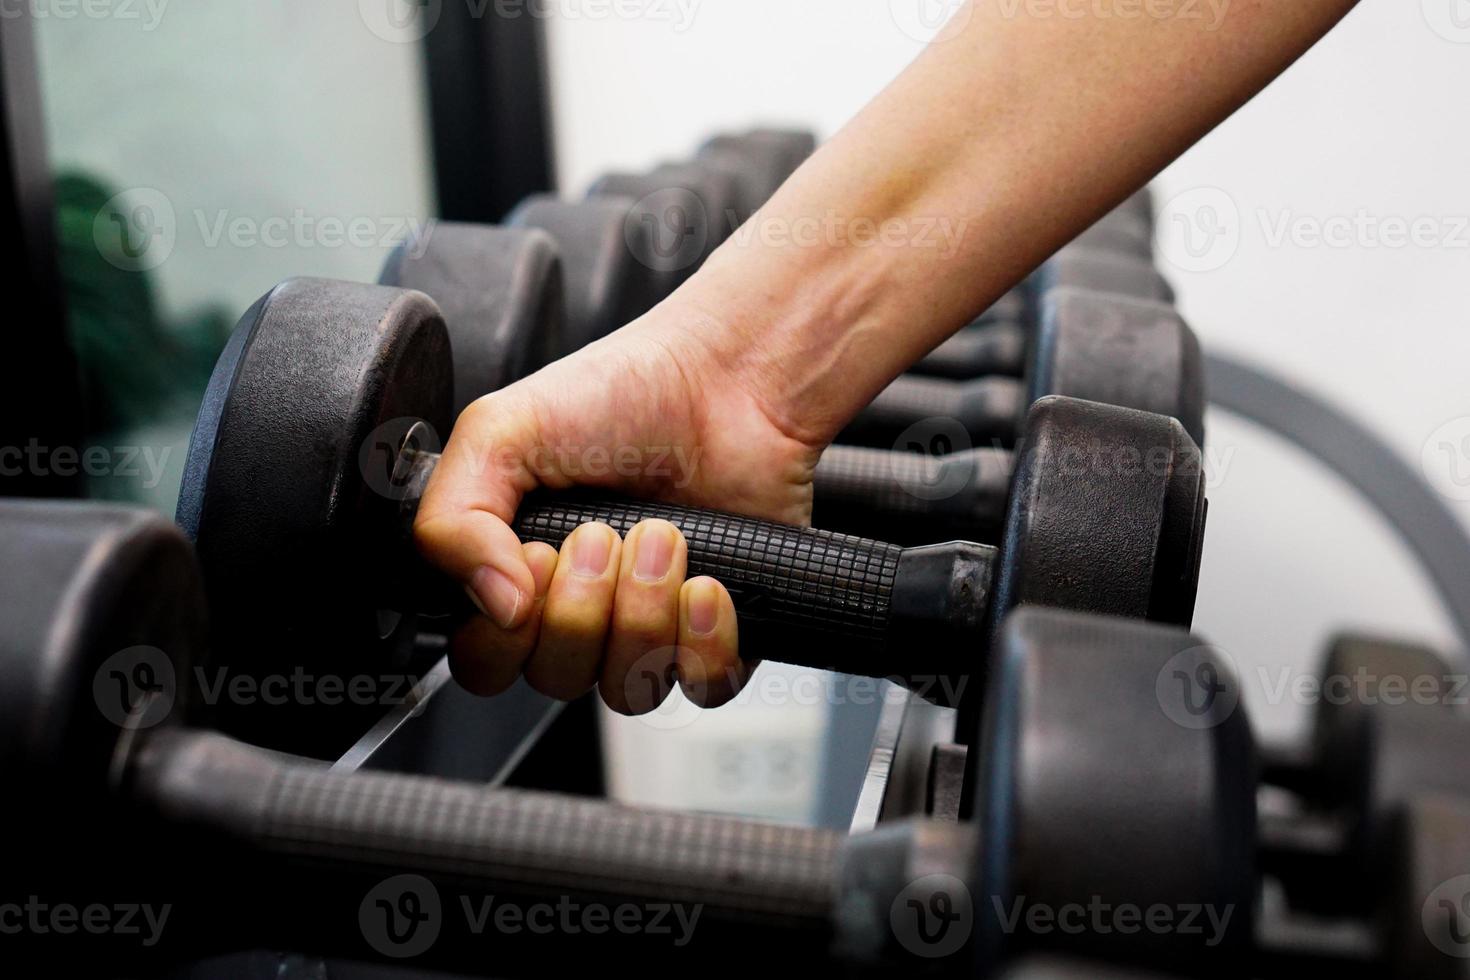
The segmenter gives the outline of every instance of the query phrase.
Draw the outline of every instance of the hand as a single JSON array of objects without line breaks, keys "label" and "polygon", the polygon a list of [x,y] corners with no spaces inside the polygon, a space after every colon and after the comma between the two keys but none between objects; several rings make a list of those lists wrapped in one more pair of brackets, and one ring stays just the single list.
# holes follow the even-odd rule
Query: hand
[{"label": "hand", "polygon": [[621,539],[607,524],[586,524],[569,535],[559,553],[541,542],[522,546],[509,525],[524,494],[536,488],[599,487],[647,499],[682,502],[795,524],[810,523],[812,472],[822,447],[783,432],[746,379],[737,376],[708,340],[721,335],[721,325],[698,313],[667,304],[641,321],[469,407],[458,421],[423,499],[415,526],[416,543],[428,558],[463,582],[483,614],[465,625],[452,640],[450,661],[455,677],[468,691],[487,696],[506,690],[522,673],[535,690],[566,701],[597,687],[611,709],[632,715],[657,709],[675,677],[693,702],[712,708],[735,696],[752,666],[739,660],[734,606],[724,586],[709,578],[686,580],[687,549],[682,535],[668,522],[646,520]]}]

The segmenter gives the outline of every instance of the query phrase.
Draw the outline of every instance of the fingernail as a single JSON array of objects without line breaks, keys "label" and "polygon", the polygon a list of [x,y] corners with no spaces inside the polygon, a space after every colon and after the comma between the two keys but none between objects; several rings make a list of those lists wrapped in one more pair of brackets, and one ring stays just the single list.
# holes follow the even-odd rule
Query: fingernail
[{"label": "fingernail", "polygon": [[694,635],[707,636],[713,633],[718,625],[720,598],[718,586],[711,580],[696,580],[690,584],[688,599],[688,627]]},{"label": "fingernail", "polygon": [[660,582],[667,576],[672,566],[675,547],[675,533],[672,528],[662,524],[652,524],[644,527],[639,533],[634,568],[635,579],[646,582]]},{"label": "fingernail", "polygon": [[479,610],[503,628],[508,628],[513,624],[524,601],[524,596],[511,579],[499,571],[489,566],[481,566],[472,576],[467,591]]},{"label": "fingernail", "polygon": [[606,571],[610,562],[613,536],[606,527],[590,526],[576,535],[573,547],[573,572],[588,577],[601,577]]}]

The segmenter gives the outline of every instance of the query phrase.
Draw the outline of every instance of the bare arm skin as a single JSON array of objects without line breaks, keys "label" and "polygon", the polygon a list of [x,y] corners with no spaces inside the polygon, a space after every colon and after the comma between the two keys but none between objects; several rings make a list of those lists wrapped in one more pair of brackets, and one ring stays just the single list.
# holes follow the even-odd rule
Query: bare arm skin
[{"label": "bare arm skin", "polygon": [[[590,485],[798,523],[810,521],[812,470],[825,445],[873,395],[1260,91],[1352,9],[1355,0],[1216,0],[1216,4],[1102,0],[1111,16],[1098,16],[1095,0],[973,0],[910,67],[806,163],[763,209],[669,300],[625,329],[470,407],[456,425],[420,511],[416,534],[423,553],[463,581],[486,613],[455,637],[451,660],[460,683],[482,694],[498,693],[522,674],[543,693],[573,699],[597,684],[610,707],[630,714],[654,709],[658,700],[629,671],[668,670],[696,702],[716,706],[733,696],[749,671],[738,659],[733,604],[718,582],[685,579],[683,540],[670,525],[649,521],[622,540],[603,524],[580,527],[558,554],[543,545],[522,546],[508,526],[523,494],[539,486]],[[620,452],[629,465],[589,465]]]}]

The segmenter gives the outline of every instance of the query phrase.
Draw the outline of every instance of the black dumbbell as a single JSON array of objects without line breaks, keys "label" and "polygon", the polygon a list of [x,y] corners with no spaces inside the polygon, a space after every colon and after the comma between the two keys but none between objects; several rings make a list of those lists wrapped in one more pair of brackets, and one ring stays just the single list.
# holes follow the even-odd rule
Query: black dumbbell
[{"label": "black dumbbell", "polygon": [[[1169,305],[1073,288],[1052,290],[1043,303],[1025,380],[993,376],[965,382],[905,375],[881,392],[840,435],[839,442],[930,453],[956,451],[971,445],[1010,446],[1021,436],[1028,406],[1043,395],[1059,394],[1177,417],[1198,444],[1203,444],[1204,384],[1201,353],[1197,339],[1178,313]],[[936,436],[946,437],[946,445],[928,444]]]},{"label": "black dumbbell", "polygon": [[1392,838],[1384,853],[1384,863],[1393,869],[1393,884],[1381,904],[1387,975],[1404,980],[1465,980],[1470,977],[1470,801],[1464,794],[1450,795],[1430,794],[1407,800],[1392,828]]},{"label": "black dumbbell", "polygon": [[1264,754],[1263,782],[1291,791],[1303,804],[1304,814],[1263,814],[1263,867],[1281,880],[1295,906],[1325,914],[1364,914],[1389,886],[1384,876],[1389,870],[1379,861],[1395,819],[1407,799],[1419,794],[1441,792],[1470,797],[1470,769],[1464,758],[1470,747],[1470,724],[1456,705],[1463,698],[1464,675],[1428,649],[1365,637],[1345,636],[1332,643],[1320,674],[1312,741],[1305,751],[1274,750]]},{"label": "black dumbbell", "polygon": [[[602,519],[624,533],[644,517],[664,517],[681,526],[690,544],[690,575],[715,575],[734,595],[746,651],[764,658],[873,676],[905,675],[934,698],[953,699],[963,692],[934,690],[938,682],[982,673],[991,613],[1034,602],[1186,624],[1192,616],[1205,514],[1199,451],[1176,421],[1149,413],[1054,397],[1033,407],[1026,451],[1018,466],[1004,551],[968,542],[918,550],[731,516],[635,502],[600,502],[575,495],[528,499],[516,521],[522,538],[557,543],[580,522]],[[212,383],[211,408],[196,430],[179,516],[198,544],[218,628],[232,647],[245,642],[237,667],[311,655],[290,639],[327,632],[360,663],[387,614],[440,613],[464,593],[445,581],[442,602],[423,602],[418,588],[401,582],[418,563],[404,559],[403,525],[435,460],[433,431],[446,424],[441,382],[450,369],[440,312],[426,296],[371,286],[305,279],[281,285],[250,310]],[[252,636],[265,609],[270,610],[270,643]],[[407,440],[394,420],[425,419]]]},{"label": "black dumbbell", "polygon": [[659,284],[656,301],[674,292],[733,231],[740,209],[740,189],[736,178],[727,172],[696,162],[680,164],[665,164],[645,173],[616,173],[603,176],[589,188],[589,198],[608,195],[630,198],[636,202],[630,220],[646,228],[651,240],[653,272]]},{"label": "black dumbbell", "polygon": [[[443,910],[415,965],[503,975],[565,967],[628,951],[681,963],[766,964],[776,942],[786,963],[829,961],[883,972],[942,962],[957,976],[985,975],[1010,955],[1035,949],[1199,970],[1202,956],[1222,975],[1238,965],[1250,938],[1253,878],[1249,862],[1251,752],[1248,728],[1223,714],[1208,725],[1179,727],[1169,714],[1189,708],[1186,695],[1155,687],[1154,678],[1172,663],[1214,667],[1229,686],[1228,669],[1184,630],[1035,609],[1018,611],[999,634],[996,684],[976,744],[987,747],[976,796],[986,804],[974,824],[915,822],[851,837],[831,831],[668,812],[404,775],[338,772],[190,726],[184,696],[198,649],[190,628],[203,609],[185,538],[159,518],[111,510],[80,518],[77,506],[0,503],[0,559],[35,572],[0,580],[0,667],[6,678],[4,779],[32,791],[22,814],[32,824],[17,863],[43,868],[108,854],[90,887],[110,895],[108,872],[168,889],[179,945],[198,956],[215,942],[372,959],[405,956],[410,922],[384,937],[382,910],[427,913],[388,887],[405,885]],[[620,929],[593,937],[556,926],[523,939],[498,934],[493,958],[459,908],[489,895],[502,904],[554,902],[609,906],[681,903],[701,910],[686,944]],[[1214,909],[1219,931],[1040,930],[1027,910],[1109,908]],[[1099,641],[1120,655],[1096,656]],[[1016,929],[1001,927],[1021,906]]]},{"label": "black dumbbell", "polygon": [[518,228],[539,228],[552,235],[561,253],[566,292],[567,326],[563,345],[557,356],[568,354],[608,334],[646,313],[661,297],[655,275],[651,230],[635,216],[633,199],[607,195],[571,202],[546,194],[528,197],[505,219],[508,226]]},{"label": "black dumbbell", "polygon": [[994,375],[1017,376],[1022,375],[1046,298],[1052,290],[1074,288],[1172,305],[1174,292],[1146,259],[1110,253],[1099,249],[1068,246],[1042,266],[1019,289],[1003,297],[1003,304],[988,310],[979,320],[955,333],[913,367],[912,374],[961,380]]},{"label": "black dumbbell", "polygon": [[556,242],[546,231],[436,221],[419,235],[397,247],[387,261],[378,281],[385,285],[419,290],[433,296],[445,315],[453,354],[454,416],[485,392],[497,390],[559,357],[566,345],[562,260]]},{"label": "black dumbbell", "polygon": [[696,159],[714,169],[729,173],[736,178],[739,195],[739,221],[744,222],[758,210],[813,152],[816,144],[814,135],[807,132],[765,129],[739,134],[722,134],[709,139],[698,150]]}]

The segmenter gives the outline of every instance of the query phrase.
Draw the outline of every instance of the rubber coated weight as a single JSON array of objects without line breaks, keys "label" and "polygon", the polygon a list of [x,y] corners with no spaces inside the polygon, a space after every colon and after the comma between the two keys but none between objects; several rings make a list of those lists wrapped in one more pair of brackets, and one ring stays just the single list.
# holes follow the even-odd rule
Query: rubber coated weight
[{"label": "rubber coated weight", "polygon": [[739,192],[734,176],[697,163],[685,164],[666,164],[644,174],[623,173],[606,175],[589,189],[590,198],[610,195],[631,198],[636,202],[628,220],[640,236],[647,235],[653,252],[646,258],[659,284],[655,300],[660,301],[687,280],[730,233],[732,216],[738,216]]},{"label": "rubber coated weight", "polygon": [[1388,900],[1383,903],[1387,951],[1393,977],[1405,980],[1467,980],[1470,976],[1470,802],[1463,796],[1430,795],[1409,800],[1396,824],[1394,844],[1386,861],[1395,871],[1395,883]]},{"label": "rubber coated weight", "polygon": [[380,277],[381,284],[418,290],[432,297],[442,310],[449,331],[454,365],[455,417],[474,400],[536,370],[564,353],[567,345],[563,270],[557,244],[551,235],[538,229],[441,222],[431,225],[422,235],[399,246],[390,256]]},{"label": "rubber coated weight", "polygon": [[1341,833],[1303,854],[1290,821],[1268,840],[1269,868],[1282,879],[1295,905],[1326,913],[1365,913],[1388,885],[1380,856],[1397,814],[1409,798],[1430,792],[1470,797],[1470,767],[1463,761],[1470,746],[1470,723],[1456,705],[1464,675],[1428,649],[1367,637],[1343,636],[1332,643],[1319,676],[1321,694],[1315,714],[1312,747],[1305,757],[1271,757],[1262,779],[1295,792],[1311,812]]},{"label": "rubber coated weight", "polygon": [[998,305],[945,341],[912,368],[912,373],[938,377],[966,379],[990,375],[1019,376],[1025,368],[1026,353],[1048,295],[1055,290],[1068,288],[1172,304],[1173,291],[1147,260],[1091,248],[1068,246],[1029,278],[1023,290],[1007,295],[1004,308]]},{"label": "rubber coated weight", "polygon": [[911,437],[941,429],[933,420],[952,420],[974,445],[1010,446],[1021,436],[1026,410],[1037,399],[1051,393],[1149,411],[1178,418],[1198,444],[1202,444],[1205,397],[1201,351],[1193,332],[1171,306],[1071,287],[1052,290],[1041,306],[1039,330],[1032,346],[1025,382],[1005,377],[988,377],[965,382],[905,375],[879,394],[838,437],[842,442],[910,451],[935,452],[935,446],[906,444]]},{"label": "rubber coated weight", "polygon": [[563,201],[551,195],[535,195],[524,200],[505,220],[510,227],[543,229],[554,239],[561,254],[566,293],[567,328],[563,346],[555,355],[568,354],[640,317],[655,305],[658,286],[649,259],[653,252],[648,227],[630,219],[635,201],[627,197],[601,196],[579,201]]},{"label": "rubber coated weight", "polygon": [[[1234,792],[1252,771],[1248,729],[1222,712],[1213,724],[1175,726],[1194,705],[1183,688],[1154,685],[1159,673],[1180,661],[1213,668],[1221,684],[1234,683],[1225,664],[1183,630],[1026,609],[1002,628],[997,684],[974,743],[993,754],[979,770],[987,807],[976,824],[912,822],[861,835],[677,813],[387,773],[343,773],[182,725],[172,714],[141,730],[96,729],[86,756],[114,760],[114,780],[92,769],[56,771],[53,757],[8,756],[5,778],[38,771],[95,801],[87,816],[102,828],[127,827],[135,853],[171,855],[177,928],[196,955],[214,939],[231,947],[267,945],[374,960],[401,955],[400,943],[374,943],[362,925],[363,896],[384,879],[411,874],[427,879],[448,907],[464,896],[491,895],[507,905],[559,895],[575,906],[681,902],[701,909],[700,928],[688,936],[702,959],[718,952],[721,964],[767,962],[774,942],[790,964],[832,956],[861,969],[895,970],[939,962],[958,975],[989,975],[1013,948],[1083,951],[1162,966],[1209,957],[1211,972],[1230,973],[1239,945],[1250,934],[1248,850],[1251,792]],[[995,921],[1018,905],[1244,908],[1214,931],[1022,931],[994,943]],[[457,917],[448,915],[418,965],[507,973],[516,940],[507,937],[488,961],[480,937],[455,933]],[[642,931],[581,945],[583,929],[537,945],[537,970],[585,962],[625,941],[645,956],[686,956],[682,944],[642,939]],[[11,657],[40,659],[42,636],[10,634],[17,609],[34,597],[11,578],[0,582],[0,629]],[[103,638],[118,633],[103,621],[88,641],[67,646],[63,677],[90,678],[111,653]],[[102,552],[103,577],[127,587],[129,576],[157,589],[162,609],[185,603],[195,584],[159,582],[137,567],[107,568],[115,552]],[[68,596],[97,569],[52,562],[43,583],[48,594]],[[953,934],[904,915],[925,907],[973,916]],[[6,695],[23,709],[57,696],[44,682],[12,685]],[[39,832],[27,851],[45,861],[60,861],[68,842]],[[1171,844],[1169,865],[1153,875],[1132,859]],[[80,717],[92,701],[88,684],[70,686],[70,717]],[[44,794],[31,801],[39,817],[53,816],[61,802]],[[1087,806],[1091,820],[1083,828],[1059,799]],[[170,650],[182,675],[196,650]],[[228,935],[200,926],[228,921]],[[175,561],[188,550],[173,536]],[[130,622],[131,611],[105,606]]]},{"label": "rubber coated weight", "polygon": [[[1189,633],[1052,610],[1017,610],[1001,633],[978,753],[972,746],[971,807],[978,825],[981,896],[1020,896],[1006,913],[1021,913],[1011,928],[999,914],[978,915],[980,958],[989,962],[1029,949],[1041,948],[1112,961],[1131,961],[1194,975],[1244,976],[1241,961],[1251,940],[1254,902],[1255,765],[1250,727],[1239,705],[1240,688],[1228,661]],[[1194,930],[1145,928],[1124,937],[1117,928],[1086,929],[1033,928],[1025,912],[1034,907],[1055,915],[1079,902],[1088,909],[1167,909],[1182,917],[1191,909],[1219,927]],[[1210,676],[1213,696],[1202,701],[1189,685],[1168,683],[1174,673]]]},{"label": "rubber coated weight", "polygon": [[767,142],[743,137],[721,137],[708,142],[698,151],[697,158],[700,163],[716,171],[726,173],[734,179],[737,191],[737,221],[743,224],[772,196],[790,174],[789,163],[781,148]]},{"label": "rubber coated weight", "polygon": [[[393,454],[410,425],[421,420],[443,439],[452,424],[452,365],[448,332],[438,307],[423,293],[380,286],[307,279],[282,283],[253,306],[237,326],[213,374],[191,439],[177,520],[194,540],[205,576],[216,639],[214,652],[233,679],[289,676],[300,668],[352,678],[391,667],[401,670],[418,627],[387,610],[388,554],[368,531],[391,520],[394,492],[389,482]],[[332,708],[290,704],[223,704],[220,723],[265,744],[289,744],[292,750],[330,755],[341,749],[346,731],[372,713],[343,704],[339,723],[326,723]]]}]

